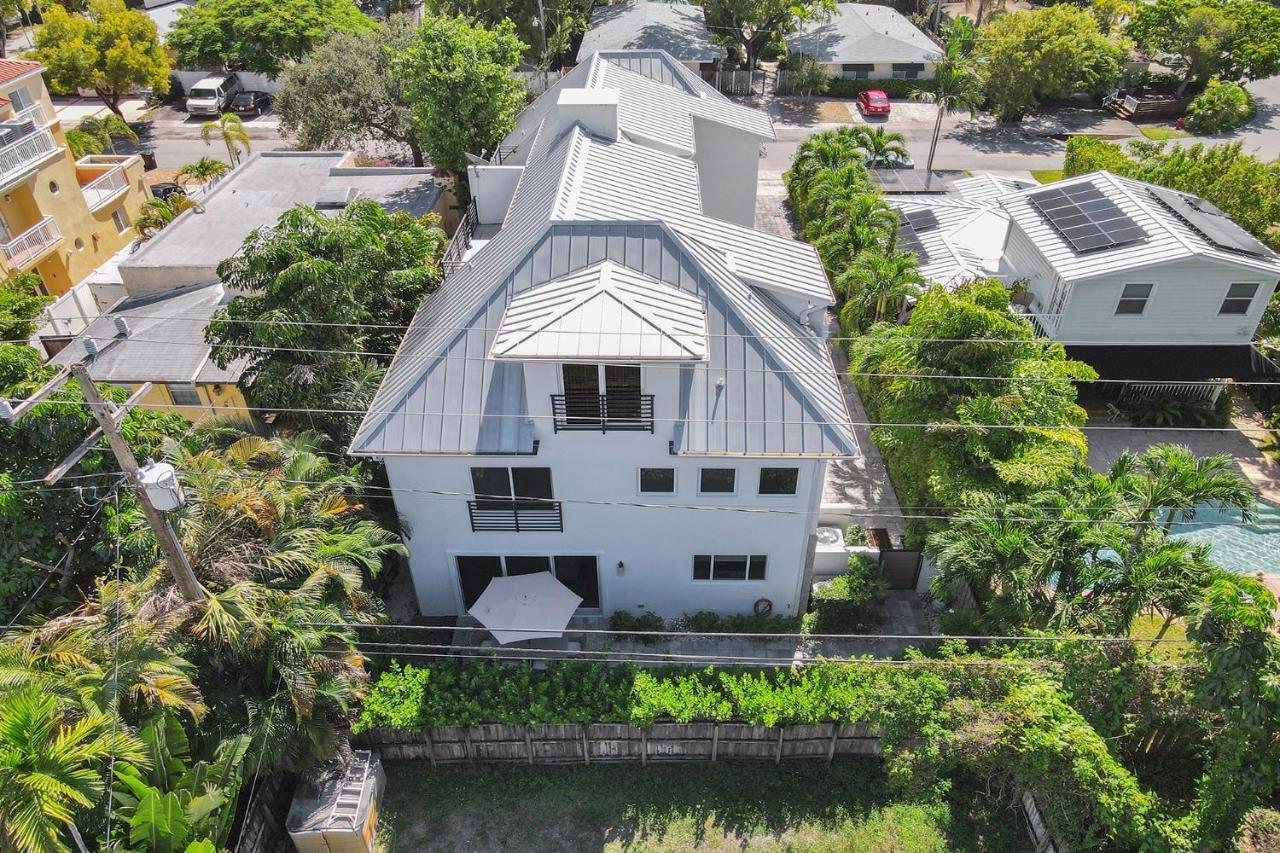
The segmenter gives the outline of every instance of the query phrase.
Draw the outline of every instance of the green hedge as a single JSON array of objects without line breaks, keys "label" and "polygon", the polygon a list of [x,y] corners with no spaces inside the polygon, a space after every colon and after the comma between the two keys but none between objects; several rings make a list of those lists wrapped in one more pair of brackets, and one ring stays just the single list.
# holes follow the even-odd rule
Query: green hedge
[{"label": "green hedge", "polygon": [[935,84],[933,80],[868,79],[864,80],[857,80],[833,77],[828,82],[826,94],[830,96],[852,98],[862,91],[873,90],[882,90],[891,98],[906,98],[918,90],[933,91]]},{"label": "green hedge", "polygon": [[1067,141],[1064,165],[1064,177],[1071,177],[1096,171],[1104,170],[1123,175],[1129,174],[1135,168],[1135,163],[1124,151],[1120,145],[1099,138],[1087,136],[1073,136]]}]

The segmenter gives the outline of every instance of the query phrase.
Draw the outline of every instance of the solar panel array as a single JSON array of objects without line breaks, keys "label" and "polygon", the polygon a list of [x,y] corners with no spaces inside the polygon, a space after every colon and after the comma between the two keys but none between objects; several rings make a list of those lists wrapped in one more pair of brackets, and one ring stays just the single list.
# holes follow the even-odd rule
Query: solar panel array
[{"label": "solar panel array", "polygon": [[898,230],[897,245],[899,249],[915,253],[918,257],[920,263],[929,263],[929,255],[918,234],[938,228],[939,223],[933,210],[921,209],[899,213],[900,223]]},{"label": "solar panel array", "polygon": [[1205,239],[1221,249],[1257,257],[1270,258],[1276,257],[1271,250],[1235,223],[1222,211],[1207,201],[1164,188],[1150,187],[1148,191],[1152,197]]},{"label": "solar panel array", "polygon": [[1092,183],[1086,182],[1066,187],[1053,187],[1029,195],[1028,199],[1050,226],[1062,236],[1077,254],[1081,254],[1109,249],[1141,241],[1147,238],[1147,232]]}]

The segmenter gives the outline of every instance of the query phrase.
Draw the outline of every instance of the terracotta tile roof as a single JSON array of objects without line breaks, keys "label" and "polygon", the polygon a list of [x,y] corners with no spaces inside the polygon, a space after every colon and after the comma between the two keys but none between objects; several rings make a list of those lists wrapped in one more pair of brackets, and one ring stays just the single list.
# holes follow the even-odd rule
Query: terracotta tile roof
[{"label": "terracotta tile roof", "polygon": [[38,62],[6,59],[0,59],[0,85],[4,84],[35,71],[43,68],[42,64]]}]

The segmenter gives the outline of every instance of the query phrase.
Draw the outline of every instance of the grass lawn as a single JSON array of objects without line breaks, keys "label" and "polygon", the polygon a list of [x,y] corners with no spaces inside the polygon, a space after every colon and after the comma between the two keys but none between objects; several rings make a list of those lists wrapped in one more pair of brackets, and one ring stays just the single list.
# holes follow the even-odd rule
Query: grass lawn
[{"label": "grass lawn", "polygon": [[692,850],[857,851],[864,853],[924,853],[948,851],[1020,851],[1028,845],[1019,819],[1011,809],[990,809],[972,792],[957,791],[947,803],[906,803],[891,798],[881,761],[869,758],[824,763],[750,764],[687,764],[656,766],[477,767],[433,770],[425,763],[387,763],[389,783],[383,803],[380,848],[385,851],[520,851],[524,853],[587,851],[684,851]]},{"label": "grass lawn", "polygon": [[1031,170],[1031,174],[1039,183],[1051,183],[1062,179],[1064,175],[1063,169],[1044,169],[1042,170]]},{"label": "grass lawn", "polygon": [[1190,137],[1192,134],[1186,131],[1178,129],[1170,125],[1155,124],[1149,125],[1138,125],[1140,131],[1147,138],[1156,141],[1163,141],[1171,139],[1184,138]]},{"label": "grass lawn", "polygon": [[[1164,617],[1153,614],[1140,614],[1133,622],[1130,632],[1131,637],[1142,639],[1155,639],[1164,621]],[[1153,654],[1158,657],[1181,662],[1188,655],[1189,647],[1182,643],[1163,642],[1155,646]],[[1162,639],[1167,640],[1186,640],[1185,624],[1180,620],[1175,620],[1170,626]]]}]

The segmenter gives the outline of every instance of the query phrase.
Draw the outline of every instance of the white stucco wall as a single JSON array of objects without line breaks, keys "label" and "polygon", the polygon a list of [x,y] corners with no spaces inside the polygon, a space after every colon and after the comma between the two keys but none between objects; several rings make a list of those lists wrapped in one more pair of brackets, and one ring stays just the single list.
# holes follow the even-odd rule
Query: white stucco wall
[{"label": "white stucco wall", "polygon": [[[599,568],[602,613],[623,609],[654,612],[668,618],[703,609],[732,613],[748,613],[760,597],[772,600],[775,614],[795,615],[800,602],[810,535],[816,527],[826,462],[814,459],[716,458],[671,456],[668,449],[676,403],[674,371],[646,371],[643,391],[655,394],[655,432],[553,432],[550,394],[558,390],[558,365],[529,365],[529,402],[541,448],[536,456],[502,457],[495,456],[387,457],[386,462],[392,488],[472,494],[471,466],[550,467],[555,498],[562,503],[564,532],[472,533],[465,498],[398,491],[396,506],[410,527],[410,559],[419,606],[424,615],[450,615],[463,612],[454,559],[459,555],[596,555]],[[759,581],[694,581],[692,575],[694,554],[767,555],[766,579]],[[799,474],[796,496],[758,496],[757,491],[761,467],[797,467]],[[731,467],[737,470],[736,495],[698,495],[700,467]],[[639,494],[639,467],[676,468],[676,492],[669,495]],[[597,505],[577,501],[628,502],[658,506]],[[748,508],[781,510],[769,514],[734,511]]]}]

